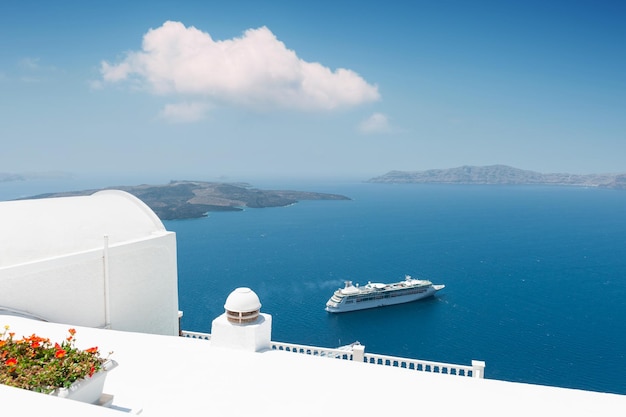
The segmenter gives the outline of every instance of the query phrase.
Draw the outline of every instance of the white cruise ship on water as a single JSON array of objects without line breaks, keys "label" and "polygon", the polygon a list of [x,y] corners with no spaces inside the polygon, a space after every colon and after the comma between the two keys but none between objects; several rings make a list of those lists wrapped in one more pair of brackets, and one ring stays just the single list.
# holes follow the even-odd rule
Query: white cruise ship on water
[{"label": "white cruise ship on water", "polygon": [[362,287],[358,285],[353,286],[351,281],[346,281],[344,288],[336,290],[326,304],[326,311],[333,313],[347,312],[352,311],[398,304],[414,301],[434,295],[438,291],[443,289],[446,285],[433,285],[431,281],[415,279],[408,275],[405,280],[400,282],[388,284],[380,283],[369,283]]}]

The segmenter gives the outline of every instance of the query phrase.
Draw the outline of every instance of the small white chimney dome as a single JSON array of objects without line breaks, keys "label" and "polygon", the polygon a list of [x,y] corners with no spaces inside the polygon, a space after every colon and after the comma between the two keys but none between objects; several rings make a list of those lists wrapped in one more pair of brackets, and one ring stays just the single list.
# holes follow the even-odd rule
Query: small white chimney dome
[{"label": "small white chimney dome", "polygon": [[233,323],[242,324],[255,322],[259,316],[261,305],[260,301],[256,293],[249,288],[245,287],[241,287],[235,289],[227,298],[224,307],[225,308],[228,321]]}]

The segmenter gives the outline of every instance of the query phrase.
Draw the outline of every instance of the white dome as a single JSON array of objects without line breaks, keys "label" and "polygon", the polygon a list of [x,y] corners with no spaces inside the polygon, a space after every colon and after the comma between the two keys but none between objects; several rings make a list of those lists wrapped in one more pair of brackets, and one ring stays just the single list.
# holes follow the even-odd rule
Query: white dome
[{"label": "white dome", "polygon": [[245,287],[241,287],[234,290],[227,298],[224,307],[228,311],[238,313],[246,313],[260,310],[261,304],[257,294],[249,288]]}]

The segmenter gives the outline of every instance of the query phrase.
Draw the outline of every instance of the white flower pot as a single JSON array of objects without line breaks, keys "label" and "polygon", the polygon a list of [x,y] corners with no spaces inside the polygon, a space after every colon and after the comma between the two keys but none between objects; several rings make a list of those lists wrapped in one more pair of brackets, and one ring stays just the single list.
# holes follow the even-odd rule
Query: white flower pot
[{"label": "white flower pot", "polygon": [[119,364],[113,360],[109,360],[104,363],[100,371],[89,377],[77,380],[69,388],[58,388],[49,394],[51,395],[83,402],[94,404],[98,403],[103,393],[103,389],[107,373]]}]

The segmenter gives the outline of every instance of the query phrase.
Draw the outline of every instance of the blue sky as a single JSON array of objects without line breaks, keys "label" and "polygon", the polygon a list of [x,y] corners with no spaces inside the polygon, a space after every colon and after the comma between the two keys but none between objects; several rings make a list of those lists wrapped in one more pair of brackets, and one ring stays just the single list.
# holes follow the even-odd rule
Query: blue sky
[{"label": "blue sky", "polygon": [[369,178],[393,170],[420,170],[471,165],[503,164],[543,172],[595,173],[626,172],[626,1],[443,1],[418,2],[318,1],[314,2],[112,1],[105,2],[4,0],[0,5],[0,172],[63,171],[79,174],[210,180],[221,179],[253,181],[257,178]]}]

